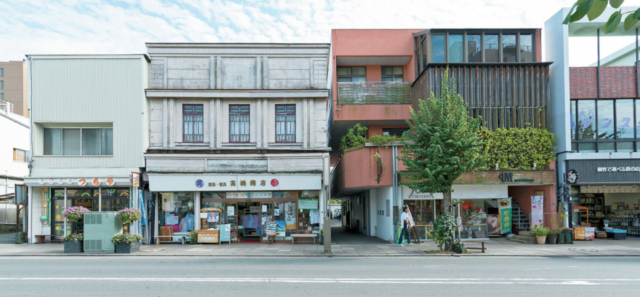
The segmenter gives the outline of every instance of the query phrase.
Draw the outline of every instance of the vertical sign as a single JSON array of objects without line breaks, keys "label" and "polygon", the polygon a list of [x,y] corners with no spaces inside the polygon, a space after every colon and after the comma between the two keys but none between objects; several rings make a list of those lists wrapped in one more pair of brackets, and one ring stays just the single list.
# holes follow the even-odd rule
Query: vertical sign
[{"label": "vertical sign", "polygon": [[544,226],[543,204],[544,192],[542,191],[535,191],[531,199],[531,227],[533,228],[538,225]]},{"label": "vertical sign", "polygon": [[140,187],[140,173],[138,172],[132,172],[132,180],[131,178],[132,187]]},{"label": "vertical sign", "polygon": [[507,234],[512,233],[512,209],[511,198],[502,199],[498,200],[499,211],[500,215],[500,225],[501,223],[500,232],[502,234]]}]

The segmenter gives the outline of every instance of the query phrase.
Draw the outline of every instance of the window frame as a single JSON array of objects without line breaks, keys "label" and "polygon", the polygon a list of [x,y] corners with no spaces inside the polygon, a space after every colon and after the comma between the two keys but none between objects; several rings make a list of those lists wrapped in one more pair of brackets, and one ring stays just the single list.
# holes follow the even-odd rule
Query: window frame
[{"label": "window frame", "polygon": [[3,90],[4,90],[4,80],[1,80],[0,83],[0,89]]},{"label": "window frame", "polygon": [[[275,104],[275,131],[275,143],[295,143],[297,139],[296,138],[297,129],[296,125],[297,123],[296,104]],[[287,123],[286,118],[287,115],[293,115],[293,122],[294,132],[291,134],[286,134],[286,127]],[[278,122],[285,122],[285,134],[277,134],[278,128]],[[278,117],[279,113],[281,115],[285,115],[285,121],[278,121]],[[285,111],[280,113],[278,111],[278,106],[285,106]],[[279,141],[278,138],[279,135],[284,136],[285,141]],[[290,141],[286,141],[287,136],[293,135],[293,139]],[[287,107],[293,107],[293,113],[287,111]]]},{"label": "window frame", "polygon": [[[570,99],[570,106],[575,103],[575,115],[572,116],[572,120],[577,124],[573,130],[569,124],[569,132],[576,137],[571,137],[571,147],[573,151],[580,152],[580,144],[589,143],[595,143],[595,153],[602,153],[600,144],[610,143],[614,143],[613,151],[604,151],[604,153],[613,152],[630,152],[628,151],[619,151],[619,143],[625,143],[632,142],[633,144],[632,152],[638,152],[639,147],[638,142],[640,139],[637,134],[638,130],[638,122],[640,118],[637,113],[637,106],[640,102],[640,98],[591,98],[587,99]],[[582,101],[595,101],[595,121],[594,125],[595,131],[595,139],[581,139],[578,132],[580,103]],[[633,138],[623,138],[618,136],[618,120],[617,105],[618,100],[632,100],[633,108],[633,117],[632,121],[633,125]],[[600,139],[599,136],[600,132],[598,123],[599,117],[599,101],[613,101],[613,117],[612,122],[614,134],[613,139]],[[587,153],[593,153],[589,151]]]},{"label": "window frame", "polygon": [[[250,143],[251,137],[250,138],[251,128],[251,109],[250,104],[229,104],[229,131],[229,143]],[[248,136],[246,141],[233,141],[232,136],[237,134],[232,134],[232,127],[231,123],[232,121],[231,117],[234,113],[240,116],[245,115],[247,115],[249,120],[247,123],[248,123],[248,133],[246,134],[238,134],[239,136],[239,140],[242,140],[242,136],[244,135]],[[241,107],[246,107],[249,109],[246,113],[239,110],[236,112],[232,113],[231,109],[236,106]],[[238,123],[243,123],[240,121],[238,121]]]},{"label": "window frame", "polygon": [[[367,71],[366,66],[337,66],[336,68],[336,72],[337,82],[339,82],[339,79],[342,78],[351,78],[352,81],[350,82],[353,82],[353,77],[365,77],[365,82],[369,81],[367,79],[366,69]],[[338,68],[349,68],[351,69],[350,73],[352,73],[349,75],[339,75],[338,72]],[[364,68],[364,76],[357,75],[353,75],[353,68]]]},{"label": "window frame", "polygon": [[[20,162],[24,163],[29,162],[28,153],[28,151],[26,150],[15,148],[13,148],[13,161],[16,162]],[[24,156],[24,161],[22,160],[17,160],[16,157],[16,152],[19,151],[23,152]]]},{"label": "window frame", "polygon": [[[113,127],[43,127],[42,140],[43,141],[42,148],[42,156],[53,156],[76,157],[80,156],[85,157],[105,157],[114,156],[114,154],[108,155],[102,155],[102,137],[103,129],[111,129],[113,134]],[[44,135],[46,129],[62,129],[60,130],[69,129],[75,129],[79,130],[80,134],[79,145],[79,155],[65,155],[64,152],[63,131],[61,131],[60,144],[61,154],[45,154],[45,148]],[[98,146],[101,154],[91,155],[83,155],[83,134],[82,129],[96,129],[100,130],[100,135],[98,138]],[[113,152],[113,135],[112,137],[112,154]]]},{"label": "window frame", "polygon": [[[398,65],[393,65],[389,66],[381,66],[381,78],[382,81],[385,82],[399,82],[394,79],[399,78],[402,79],[399,81],[404,81],[404,66]],[[384,75],[384,68],[391,68],[391,73],[393,73],[393,68],[395,68],[396,67],[400,67],[402,70],[402,74],[398,75],[393,75],[395,74],[389,75]],[[383,79],[385,78],[391,78],[394,80],[390,81],[386,81],[382,80]]]},{"label": "window frame", "polygon": [[[182,104],[182,139],[184,143],[204,143],[204,104]],[[201,123],[201,133],[199,134],[191,133],[193,134],[186,134],[185,129],[187,121],[186,120],[186,116],[191,116],[192,120],[188,122],[192,124],[192,131],[196,131],[195,127],[197,123]],[[193,111],[187,112],[186,109],[188,107],[193,107]],[[198,106],[201,107],[201,112],[197,112],[195,108]],[[193,120],[199,115],[200,117],[200,121]],[[188,136],[192,136],[189,141]]]}]

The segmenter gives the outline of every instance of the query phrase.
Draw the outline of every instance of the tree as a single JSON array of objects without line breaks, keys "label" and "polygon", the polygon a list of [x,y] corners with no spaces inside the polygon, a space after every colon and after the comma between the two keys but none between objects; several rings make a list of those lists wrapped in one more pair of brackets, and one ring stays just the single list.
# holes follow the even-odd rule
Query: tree
[{"label": "tree", "polygon": [[445,213],[452,214],[452,201],[451,196],[453,183],[464,173],[475,169],[480,163],[482,159],[481,148],[483,143],[479,141],[478,132],[480,128],[481,119],[470,118],[462,97],[456,93],[455,79],[451,79],[451,87],[449,87],[448,68],[444,76],[440,98],[436,98],[433,92],[427,101],[419,100],[419,110],[410,110],[412,119],[406,122],[411,128],[402,135],[406,138],[404,142],[404,150],[399,158],[407,167],[407,171],[400,173],[413,182],[401,183],[412,189],[427,193],[443,193]]},{"label": "tree", "polygon": [[[579,21],[586,16],[592,21],[601,15],[609,5],[615,9],[620,8],[624,1],[625,0],[577,0],[574,4],[562,24],[567,24]],[[622,9],[619,10],[613,13],[609,18],[602,29],[605,34],[611,33],[616,30],[622,19],[623,15],[627,14],[623,24],[625,30],[629,30],[640,21],[640,8],[634,11],[630,11],[622,12]]]}]

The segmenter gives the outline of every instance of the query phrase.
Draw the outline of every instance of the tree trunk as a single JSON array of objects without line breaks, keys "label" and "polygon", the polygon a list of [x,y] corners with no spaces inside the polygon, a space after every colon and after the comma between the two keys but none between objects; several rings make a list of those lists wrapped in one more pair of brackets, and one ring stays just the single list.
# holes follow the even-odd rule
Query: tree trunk
[{"label": "tree trunk", "polygon": [[452,210],[452,191],[450,187],[449,189],[443,192],[443,199],[444,209],[444,213],[447,214],[453,215]]}]

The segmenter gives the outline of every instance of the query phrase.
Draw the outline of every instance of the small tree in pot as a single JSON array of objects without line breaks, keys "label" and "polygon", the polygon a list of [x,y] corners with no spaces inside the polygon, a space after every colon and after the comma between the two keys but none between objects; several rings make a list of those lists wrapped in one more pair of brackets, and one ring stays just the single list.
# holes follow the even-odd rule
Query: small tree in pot
[{"label": "small tree in pot", "polygon": [[79,253],[83,252],[83,234],[72,234],[68,235],[63,238],[64,246],[64,253]]},{"label": "small tree in pot", "polygon": [[124,233],[126,234],[130,232],[130,223],[140,220],[142,216],[142,214],[140,210],[132,208],[126,208],[116,212],[116,214],[123,224]]},{"label": "small tree in pot", "polygon": [[111,241],[115,246],[115,253],[132,253],[140,251],[140,241],[144,239],[141,235],[135,234],[119,234],[112,237]]},{"label": "small tree in pot", "polygon": [[192,230],[191,232],[190,230],[190,235],[189,240],[191,242],[189,243],[193,245],[197,243],[197,232],[196,230]]},{"label": "small tree in pot", "polygon": [[537,243],[540,244],[545,244],[546,238],[549,232],[549,229],[545,227],[542,227],[542,225],[536,225],[532,231],[532,232],[536,237]]}]

